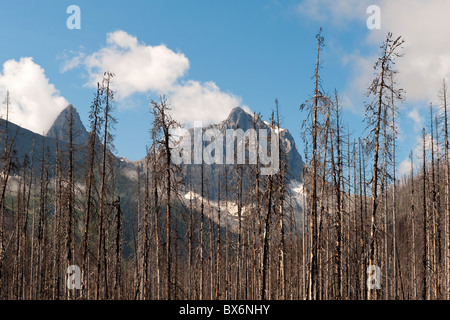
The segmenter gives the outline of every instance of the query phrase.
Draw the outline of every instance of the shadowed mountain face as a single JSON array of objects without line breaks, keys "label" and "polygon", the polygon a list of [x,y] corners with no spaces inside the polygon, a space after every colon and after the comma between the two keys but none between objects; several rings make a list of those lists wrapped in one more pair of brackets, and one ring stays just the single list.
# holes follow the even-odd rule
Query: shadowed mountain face
[{"label": "shadowed mountain face", "polygon": [[[290,132],[286,129],[274,127],[270,126],[270,121],[263,121],[262,119],[258,118],[255,125],[256,129],[267,129],[276,130],[280,135],[282,148],[286,155],[288,174],[288,180],[294,179],[298,181],[302,181],[302,172],[304,163],[300,155],[296,144]],[[232,129],[241,128],[245,131],[254,127],[253,115],[245,112],[242,108],[238,107],[233,109],[227,119],[220,124],[211,126],[224,131],[227,129]]]},{"label": "shadowed mountain face", "polygon": [[[219,123],[206,126],[202,130],[211,129],[217,129],[221,131],[224,136],[227,129],[241,129],[244,131],[255,128],[257,130],[261,129],[276,130],[280,135],[282,145],[286,158],[288,171],[287,178],[289,181],[294,180],[300,182],[302,181],[302,171],[304,163],[298,151],[294,140],[288,130],[269,126],[269,122],[261,120],[261,118],[253,119],[253,115],[248,113],[239,107],[235,107],[230,113],[227,119]],[[89,134],[82,122],[76,108],[70,105],[63,110],[47,133],[45,137],[50,138],[49,142],[54,144],[54,140],[58,140],[63,143],[68,143],[67,130],[68,132],[67,124],[71,110],[73,113],[74,136],[73,140],[74,144],[80,146],[86,146],[89,140]],[[183,165],[184,171],[188,176],[191,171],[191,166],[194,172],[199,165]],[[213,164],[205,171],[210,171],[214,172],[220,165]],[[130,170],[131,168],[128,161],[118,161],[126,163]],[[193,138],[193,129],[189,129],[191,136]],[[22,140],[27,140],[32,141],[27,138]],[[127,160],[124,158],[117,158],[120,159]],[[193,147],[193,139],[191,139]]]},{"label": "shadowed mountain face", "polygon": [[[30,162],[32,156],[36,159],[42,159],[42,152],[44,149],[44,154],[48,152],[49,165],[55,164],[56,145],[63,160],[67,158],[67,153],[69,149],[68,126],[68,120],[71,110],[73,111],[73,143],[75,155],[74,154],[77,165],[83,166],[86,160],[87,147],[89,140],[89,133],[86,129],[81,120],[78,112],[74,106],[70,105],[59,114],[59,115],[45,136],[33,132],[0,118],[0,152],[4,151],[4,133],[8,123],[8,143],[14,139],[14,145],[13,149],[18,165],[22,164],[24,157],[27,156]],[[117,168],[121,169],[136,170],[136,167],[139,162],[131,162],[124,158],[120,157],[115,157],[115,161]],[[101,141],[97,136],[96,146],[100,151],[101,145]],[[79,171],[84,170],[80,167]]]},{"label": "shadowed mountain face", "polygon": [[[302,172],[304,163],[299,153],[294,140],[288,130],[282,128],[272,127],[269,123],[259,118],[254,119],[253,115],[249,114],[241,108],[237,107],[232,110],[227,119],[218,124],[213,124],[202,128],[203,132],[209,129],[216,129],[220,131],[225,138],[226,136],[226,129],[242,129],[244,132],[250,129],[257,129],[255,130],[264,129],[279,132],[282,149],[285,153],[287,165],[287,182],[295,181],[302,182]],[[223,175],[224,165],[214,163],[211,165],[204,165],[204,175],[208,181],[210,197],[215,198],[217,194],[215,186],[217,186],[217,177]],[[183,164],[182,169],[186,176],[186,183],[191,179],[195,185],[200,184],[199,178],[201,175],[201,165],[197,164]],[[190,128],[189,132],[191,136],[191,150],[194,150],[194,129]],[[227,171],[233,176],[233,171],[237,167],[233,164],[229,164]],[[203,142],[204,146],[208,146],[209,142]],[[224,147],[223,153],[225,158],[226,152]],[[245,162],[248,163],[248,158]]]},{"label": "shadowed mountain face", "polygon": [[[43,152],[47,154],[50,168],[55,164],[56,147],[57,145],[63,164],[67,163],[68,151],[68,118],[72,110],[74,118],[74,148],[78,179],[83,179],[87,147],[89,135],[75,108],[70,104],[56,119],[45,137],[18,126],[10,122],[0,119],[0,153],[4,148],[4,131],[8,123],[8,141],[15,139],[14,149],[18,167],[22,164],[26,155],[30,163],[33,155],[35,169],[39,171]],[[254,121],[253,116],[240,108],[234,108],[226,120],[216,124],[209,125],[201,130],[216,129],[225,135],[227,129],[241,129],[245,131],[249,129],[266,129],[279,132],[283,149],[285,152],[288,171],[286,179],[287,192],[295,199],[294,210],[299,213],[301,212],[300,204],[303,162],[291,134],[285,129],[270,126],[269,123],[258,118]],[[235,209],[236,195],[235,191],[239,173],[243,178],[243,193],[254,187],[254,165],[244,165],[240,167],[233,165],[211,164],[213,165],[204,165],[204,197],[208,195],[212,206],[217,202],[218,194],[219,178],[221,187],[228,186],[228,213],[231,228],[237,224]],[[132,162],[120,157],[115,157],[116,178],[115,191],[121,198],[122,210],[125,219],[129,222],[124,227],[124,238],[130,240],[132,236],[132,228],[138,216],[137,209],[137,181],[136,168],[144,163],[144,159],[140,161]],[[201,193],[201,164],[182,164],[181,167],[184,181],[186,186],[192,185],[191,189],[179,190],[184,201],[189,201],[190,190],[197,198]],[[223,202],[225,195],[222,190],[220,197]],[[227,173],[226,181],[224,177],[225,169]],[[210,219],[216,219],[211,214]],[[54,170],[50,170],[51,177]],[[102,142],[98,141],[99,148]],[[191,135],[194,129],[190,129]],[[202,142],[206,145],[210,142]],[[225,214],[225,208],[221,209]]]},{"label": "shadowed mountain face", "polygon": [[3,119],[0,119],[0,128],[2,136],[0,140],[0,150],[4,150],[4,134],[7,123],[8,135],[8,142],[14,141],[14,145],[13,149],[18,165],[22,164],[26,155],[31,162],[33,156],[36,161],[41,161],[43,153],[48,155],[49,165],[55,164],[56,147],[58,146],[59,152],[64,155],[68,149],[68,141],[67,134],[68,130],[67,121],[71,109],[73,110],[74,122],[74,134],[73,138],[75,153],[75,161],[80,164],[84,163],[84,149],[89,139],[89,135],[84,126],[76,109],[70,105],[61,112],[48,132],[45,136],[33,132],[17,125],[11,122],[7,122]]},{"label": "shadowed mountain face", "polygon": [[[246,146],[245,164],[241,165],[232,164],[221,164],[213,163],[209,165],[205,164],[181,164],[181,169],[184,181],[187,188],[183,197],[187,206],[192,199],[196,199],[196,204],[201,203],[202,170],[203,166],[203,198],[207,200],[211,207],[218,206],[220,184],[220,197],[222,214],[227,216],[232,230],[234,230],[238,223],[236,210],[238,198],[237,190],[241,187],[244,198],[251,194],[255,186],[255,164],[249,164],[248,157],[248,145]],[[217,124],[213,124],[202,128],[203,135],[207,129],[219,130],[224,140],[223,158],[225,163],[226,153],[226,129],[241,129],[245,132],[251,128],[257,132],[262,129],[273,132],[279,133],[282,151],[283,151],[287,167],[287,173],[285,182],[289,200],[289,204],[293,209],[297,221],[301,221],[302,201],[304,195],[302,173],[304,164],[293,138],[288,130],[271,125],[270,123],[250,114],[238,107],[233,109],[225,120]],[[193,157],[195,131],[200,132],[200,128],[189,128],[191,147],[191,161]],[[215,210],[210,210],[206,213],[210,219],[216,221]],[[244,199],[245,204],[251,203],[253,199]],[[213,142],[203,142],[205,148]],[[183,147],[189,148],[189,143]],[[242,187],[239,186],[242,178]]]},{"label": "shadowed mountain face", "polygon": [[[76,159],[80,164],[84,162],[84,155],[86,146],[89,140],[89,134],[82,122],[75,107],[69,105],[56,119],[45,137],[8,122],[8,139],[16,138],[15,147],[19,164],[27,154],[30,158],[34,148],[34,156],[40,159],[43,148],[49,155],[50,164],[54,161],[57,140],[60,152],[66,151],[68,144],[68,120],[71,110],[73,114],[74,135],[73,140],[76,151]],[[297,184],[302,182],[302,172],[304,164],[293,138],[288,130],[271,126],[268,122],[258,118],[254,119],[253,115],[248,113],[241,108],[237,107],[232,110],[227,119],[219,123],[206,126],[201,130],[214,129],[219,130],[225,138],[227,129],[241,129],[245,132],[249,129],[265,129],[275,131],[280,134],[282,149],[284,150],[287,164],[287,183]],[[212,163],[214,164],[204,166],[204,175],[208,185],[207,191],[213,200],[217,197],[218,178],[224,175],[225,165]],[[182,164],[182,170],[186,184],[193,183],[195,191],[199,189],[201,172],[201,165],[195,164]],[[137,165],[143,163],[143,160],[135,162],[128,161],[124,158],[117,157],[117,168],[135,172]],[[232,164],[227,166],[227,171],[231,178],[235,178],[233,173],[236,169],[236,165]],[[7,121],[0,119],[0,127],[3,131]],[[0,138],[0,150],[4,149],[4,144]],[[189,129],[192,138],[195,130]],[[244,165],[246,171],[252,166]],[[248,180],[247,184],[252,186],[252,181]],[[193,150],[194,139],[191,140]],[[204,146],[209,143],[203,142]],[[224,149],[224,158],[226,153]]]},{"label": "shadowed mountain face", "polygon": [[5,145],[4,140],[4,134],[7,124],[8,136],[8,143],[14,140],[13,152],[17,160],[17,164],[22,164],[26,155],[31,162],[32,155],[36,159],[42,159],[42,153],[48,153],[50,163],[54,163],[56,146],[58,142],[59,150],[66,149],[66,143],[62,141],[58,141],[55,139],[50,137],[46,137],[23,128],[11,122],[7,122],[3,119],[0,119],[0,127],[2,136],[0,140],[0,150],[4,150]]},{"label": "shadowed mountain face", "polygon": [[82,122],[80,118],[79,114],[75,107],[69,105],[62,111],[54,122],[52,126],[47,133],[46,136],[52,138],[69,143],[67,131],[68,132],[67,125],[71,110],[73,113],[73,130],[74,134],[73,139],[73,143],[79,145],[87,145],[89,138],[89,134]]},{"label": "shadowed mountain face", "polygon": [[[272,127],[268,121],[263,121],[262,119],[258,118],[255,125],[256,129],[267,129],[276,130],[280,135],[282,148],[286,155],[288,172],[287,177],[289,180],[294,179],[298,181],[302,181],[302,172],[304,163],[300,155],[296,144],[291,134],[287,129]],[[253,115],[246,112],[241,108],[238,107],[233,109],[227,119],[218,125],[214,125],[221,130],[241,128],[245,131],[254,127]]]}]

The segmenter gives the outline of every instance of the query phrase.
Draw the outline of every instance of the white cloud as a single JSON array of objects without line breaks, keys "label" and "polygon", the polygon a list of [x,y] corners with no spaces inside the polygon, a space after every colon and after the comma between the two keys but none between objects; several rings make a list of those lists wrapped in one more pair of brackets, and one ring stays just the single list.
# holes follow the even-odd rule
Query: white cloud
[{"label": "white cloud", "polygon": [[[405,0],[389,1],[383,0],[382,18],[387,30],[391,31],[398,35],[402,35],[405,39],[405,56],[398,62],[399,76],[399,84],[405,89],[408,100],[413,101],[427,101],[435,100],[443,78],[450,78],[450,44],[447,40],[450,23],[448,16],[450,9],[450,2],[446,0],[423,1],[419,0]],[[372,35],[368,40],[378,40]]]},{"label": "white cloud", "polygon": [[424,121],[423,117],[419,115],[419,113],[417,109],[413,109],[407,114],[409,118],[410,118],[414,121],[416,130],[423,128],[423,125]]},{"label": "white cloud", "polygon": [[[382,0],[361,0],[361,4],[356,4],[356,0],[305,0],[298,6],[298,12],[305,18],[310,18],[322,22],[327,22],[327,26],[338,27],[345,25],[357,26],[367,35],[358,48],[348,50],[342,59],[343,65],[351,68],[352,72],[342,95],[351,103],[346,103],[346,107],[354,105],[353,111],[357,110],[360,100],[364,99],[369,85],[373,78],[373,66],[379,54],[379,46],[384,40],[387,32],[392,32],[396,36],[402,36],[405,40],[403,52],[404,56],[397,60],[395,68],[399,70],[396,80],[398,87],[404,88],[407,106],[413,108],[408,110],[400,105],[401,113],[413,120],[403,123],[404,128],[415,132],[417,140],[412,137],[413,145],[414,163],[420,171],[423,155],[421,129],[426,126],[425,121],[430,102],[436,104],[443,77],[449,82],[450,76],[450,44],[448,40],[450,1],[446,0],[398,0],[394,1]],[[381,30],[375,30],[371,31],[366,28],[366,20],[369,15],[365,13],[365,9],[372,4],[377,4],[381,10]],[[406,157],[400,164],[399,172],[402,174],[409,170],[409,161]],[[431,137],[427,134],[426,141],[427,154],[431,149]],[[434,140],[434,147],[437,151],[439,147]],[[366,7],[361,15],[361,6]],[[311,7],[307,15],[307,5]],[[413,128],[407,127],[413,122]],[[349,4],[356,5],[353,9]]]},{"label": "white cloud", "polygon": [[175,117],[191,124],[195,121],[201,121],[207,123],[215,122],[218,120],[226,119],[232,108],[236,107],[241,105],[241,99],[233,95],[233,94],[221,92],[220,90],[214,82],[207,82],[203,84],[197,81],[190,80],[186,84],[177,87],[173,89],[171,97],[173,112]]},{"label": "white cloud", "polygon": [[181,53],[176,53],[162,44],[157,46],[148,46],[144,44],[140,44],[136,38],[123,31],[117,31],[112,33],[107,34],[107,46],[92,54],[86,57],[78,55],[64,64],[63,70],[66,71],[71,69],[80,64],[85,66],[89,75],[89,82],[86,84],[94,88],[97,82],[101,81],[104,72],[109,70],[117,76],[113,79],[118,98],[125,98],[135,93],[144,93],[149,91],[164,92],[171,88],[178,78],[182,77],[189,68],[189,60]]},{"label": "white cloud", "polygon": [[163,45],[153,46],[140,43],[137,38],[121,30],[107,34],[107,45],[98,51],[86,56],[82,53],[77,54],[71,59],[67,60],[62,67],[63,73],[80,65],[85,67],[89,76],[88,86],[95,87],[97,82],[101,80],[103,73],[108,70],[115,74],[112,85],[118,99],[122,102],[134,94],[139,93],[165,94],[171,103],[174,118],[182,122],[200,121],[207,122],[215,122],[225,119],[233,108],[241,104],[241,99],[230,93],[222,92],[215,82],[209,81],[204,83],[194,80],[180,81],[186,74],[190,66],[188,58],[184,54],[175,52]]},{"label": "white cloud", "polygon": [[[423,138],[422,134],[415,136],[415,145],[412,151],[413,158],[414,164],[414,168],[415,174],[422,170],[423,164]],[[431,140],[431,135],[426,133],[425,140],[426,157],[427,157],[426,161],[429,161],[430,154],[431,152],[432,142],[433,140],[433,145],[435,153],[439,153],[442,151],[440,146],[437,143],[436,139]],[[411,169],[411,160],[409,156],[402,161],[401,161],[398,167],[398,172],[400,177],[405,176],[409,176]]]},{"label": "white cloud", "polygon": [[411,161],[407,158],[400,163],[399,167],[398,172],[400,176],[401,177],[406,176],[410,174],[411,166]]},{"label": "white cloud", "polygon": [[[365,100],[370,99],[366,96],[368,91],[368,87],[373,78],[373,63],[376,59],[375,55],[369,58],[363,57],[357,54],[350,54],[343,57],[344,64],[351,60],[352,65],[351,66],[353,70],[352,77],[348,84],[346,89],[343,94],[345,108],[348,109],[357,114],[363,115],[365,110],[364,105],[361,100],[363,97]],[[369,103],[372,101],[367,101],[365,102]]]},{"label": "white cloud", "polygon": [[326,22],[330,22],[335,25],[341,25],[350,20],[355,20],[366,19],[366,10],[371,1],[365,0],[306,0],[301,2],[297,5],[296,9],[299,14],[308,18],[316,20],[323,23]]},{"label": "white cloud", "polygon": [[[42,67],[35,63],[31,57],[26,57],[19,60],[8,60],[3,65],[3,70],[0,74],[0,91],[2,102],[8,90],[9,91],[11,100],[9,120],[16,124],[39,134],[46,133],[62,110],[69,104],[64,97],[60,96],[59,91],[55,89],[54,85],[49,83],[49,79],[45,76],[45,71]],[[6,107],[3,103],[0,107],[2,117],[6,116]]]},{"label": "white cloud", "polygon": [[85,57],[85,53],[81,51],[78,52],[70,50],[72,51],[64,51],[62,55],[58,55],[57,59],[62,59],[64,62],[60,68],[60,71],[63,73],[72,69],[73,69],[81,64],[82,64],[83,60]]},{"label": "white cloud", "polygon": [[[417,135],[416,145],[415,150],[414,148],[413,154],[416,160],[415,159],[415,164],[419,169],[422,165],[423,159],[423,136],[422,134],[418,136]],[[426,132],[425,137],[425,143],[426,157],[428,157],[431,152],[433,146],[435,154],[437,154],[441,153],[441,146],[438,144],[436,139],[432,139],[430,134]]]},{"label": "white cloud", "polygon": [[[365,11],[370,4],[377,4],[381,10],[381,32],[377,30],[371,31],[367,30],[368,34],[365,42],[377,50],[388,31],[397,36],[401,35],[405,41],[403,52],[405,56],[398,60],[397,67],[400,72],[397,79],[399,86],[405,90],[408,101],[415,102],[427,102],[435,100],[443,78],[450,79],[450,43],[447,39],[450,26],[448,15],[450,8],[450,1],[446,0],[398,0],[394,1],[382,0],[373,1],[363,0],[305,0],[299,4],[297,8],[299,13],[304,16],[322,22],[328,22],[334,25],[357,21],[361,21],[361,28],[366,28],[365,20],[370,16]],[[352,57],[351,62],[355,71],[353,79],[350,84],[348,90],[360,89],[355,94],[363,94],[370,83],[361,75],[366,69],[360,70],[361,65],[371,65],[375,63],[373,54],[378,52],[373,52],[368,56],[358,52],[349,53]],[[359,88],[354,84],[358,83]]]}]

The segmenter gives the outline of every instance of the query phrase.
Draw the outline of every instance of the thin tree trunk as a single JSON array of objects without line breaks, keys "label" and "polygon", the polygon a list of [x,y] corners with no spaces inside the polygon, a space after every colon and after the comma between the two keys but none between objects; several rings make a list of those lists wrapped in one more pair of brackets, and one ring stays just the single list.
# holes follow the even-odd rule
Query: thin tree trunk
[{"label": "thin tree trunk", "polygon": [[312,155],[312,175],[311,198],[310,235],[310,243],[311,247],[309,273],[309,281],[308,296],[309,300],[317,300],[317,281],[316,277],[317,269],[317,242],[315,237],[317,228],[317,161],[316,157],[317,149],[318,121],[318,110],[320,97],[319,86],[320,51],[323,44],[323,39],[320,32],[317,36],[316,35],[318,42],[315,75],[314,103],[313,110],[313,115],[312,142],[313,146]]},{"label": "thin tree trunk", "polygon": [[448,128],[447,101],[447,89],[445,80],[443,80],[442,92],[442,101],[444,109],[444,131],[445,159],[445,169],[446,181],[445,185],[446,191],[446,202],[445,225],[446,257],[446,299],[449,300],[450,298],[450,166],[449,151]]},{"label": "thin tree trunk", "polygon": [[412,219],[411,217],[412,225],[412,231],[411,235],[412,241],[412,266],[413,270],[412,272],[413,294],[413,300],[417,299],[418,295],[417,288],[416,257],[415,232],[415,210],[414,179],[414,174],[413,155],[412,150],[410,154],[411,168],[411,209]]},{"label": "thin tree trunk", "polygon": [[422,178],[423,186],[423,236],[423,260],[422,265],[423,263],[423,277],[422,300],[426,300],[428,295],[427,288],[427,276],[428,272],[427,265],[428,247],[427,236],[427,219],[428,221],[426,202],[426,144],[425,137],[426,139],[425,129],[423,129],[423,180]]},{"label": "thin tree trunk", "polygon": [[91,216],[92,200],[92,188],[94,181],[95,150],[96,146],[96,142],[98,127],[98,115],[100,104],[100,85],[101,84],[97,83],[97,91],[95,99],[93,104],[91,108],[91,116],[93,117],[91,130],[89,140],[88,170],[86,194],[86,210],[85,223],[82,244],[82,257],[83,261],[82,270],[82,294],[85,298],[89,299],[89,293],[86,292],[86,282],[89,275],[86,275],[87,259],[89,235],[89,228]]},{"label": "thin tree trunk", "polygon": [[[394,98],[392,93],[391,97],[392,111],[392,168],[393,190],[392,208],[393,230],[393,267],[394,287],[394,291],[395,299],[398,299],[398,280],[397,263],[398,265],[397,256],[397,217],[396,194],[397,192],[396,185],[396,126],[395,121],[396,115],[395,111]],[[392,76],[391,77],[391,83],[393,83]]]},{"label": "thin tree trunk", "polygon": [[218,178],[218,201],[217,222],[217,231],[216,260],[216,278],[215,299],[219,299],[220,295],[220,270],[219,266],[220,262],[220,236],[221,232],[220,228],[221,224],[221,215],[220,194],[220,175]]},{"label": "thin tree trunk", "polygon": [[[104,242],[104,229],[103,225],[104,223],[106,188],[106,166],[108,138],[108,129],[110,106],[109,107],[110,93],[110,84],[111,74],[108,72],[105,79],[106,87],[102,90],[106,90],[106,102],[104,112],[104,124],[103,141],[102,152],[101,175],[101,185],[99,205],[100,205],[99,212],[98,235],[97,262],[97,274],[96,295],[96,299],[104,298],[108,299],[106,264],[105,262],[106,256]],[[103,290],[101,289],[102,282],[101,277],[104,277]]]}]

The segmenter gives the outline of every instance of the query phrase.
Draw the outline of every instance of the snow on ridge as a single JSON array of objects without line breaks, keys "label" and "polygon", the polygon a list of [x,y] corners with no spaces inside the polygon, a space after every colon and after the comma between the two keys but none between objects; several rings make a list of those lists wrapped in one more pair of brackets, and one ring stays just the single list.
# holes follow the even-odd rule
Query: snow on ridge
[{"label": "snow on ridge", "polygon": [[303,183],[296,180],[291,180],[288,186],[291,191],[293,198],[301,208],[304,204],[304,200],[307,195],[307,192]]},{"label": "snow on ridge", "polygon": [[264,120],[262,121],[277,134],[279,134],[281,132],[287,131],[287,129],[279,127],[275,125],[273,125],[268,122]]},{"label": "snow on ridge", "polygon": [[[238,208],[237,204],[231,201],[226,202],[222,200],[220,202],[221,213],[226,212],[230,215],[237,218],[238,216]],[[188,203],[192,197],[192,201],[196,201],[201,202],[202,198],[202,196],[194,192],[190,191],[184,195],[184,197]],[[217,201],[209,200],[208,202],[208,200],[203,197],[204,203],[208,203],[209,201],[209,206],[213,209],[214,214],[212,215],[216,215],[216,211],[218,210],[219,206]],[[244,214],[244,207],[242,210]]]},{"label": "snow on ridge", "polygon": [[300,195],[302,195],[306,194],[304,184],[295,180],[291,180],[290,183],[291,190]]}]

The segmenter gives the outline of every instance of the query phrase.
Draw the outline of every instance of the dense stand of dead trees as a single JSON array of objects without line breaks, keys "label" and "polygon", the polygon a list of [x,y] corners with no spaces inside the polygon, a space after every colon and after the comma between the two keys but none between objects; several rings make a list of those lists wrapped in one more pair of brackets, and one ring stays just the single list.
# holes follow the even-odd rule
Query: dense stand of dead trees
[{"label": "dense stand of dead trees", "polygon": [[[170,103],[163,97],[150,105],[153,120],[147,157],[136,166],[135,193],[136,218],[126,217],[118,191],[112,131],[114,127],[112,73],[106,71],[102,82],[98,84],[90,110],[90,135],[85,147],[74,144],[75,131],[73,108],[66,118],[66,143],[58,142],[52,155],[45,139],[19,162],[15,150],[16,134],[9,133],[8,120],[11,98],[7,92],[4,103],[6,116],[1,134],[0,181],[0,299],[450,299],[450,175],[447,108],[447,86],[444,80],[439,96],[439,106],[430,106],[429,128],[423,128],[422,140],[416,155],[411,152],[410,174],[398,180],[396,174],[397,102],[403,100],[403,93],[396,83],[395,60],[401,57],[402,38],[388,33],[374,67],[375,77],[369,88],[370,103],[366,106],[367,137],[354,139],[342,120],[342,108],[338,92],[326,94],[320,77],[321,53],[325,43],[321,31],[317,35],[317,46],[312,97],[300,107],[307,115],[303,124],[306,163],[303,169],[303,182],[297,186],[297,194],[291,193],[286,185],[291,182],[286,143],[280,136],[280,108],[277,100],[269,123],[270,135],[278,134],[278,172],[273,175],[262,175],[259,155],[255,164],[210,166],[204,164],[182,167],[173,163],[171,156],[179,139],[175,134],[181,125],[171,117]],[[73,279],[67,268],[73,265],[80,266],[80,287],[72,290],[66,284]],[[261,115],[253,114],[252,121],[254,131],[261,125]],[[132,235],[126,244],[124,235],[127,226]]]},{"label": "dense stand of dead trees", "polygon": [[[404,99],[402,89],[396,87],[395,76],[397,72],[393,67],[396,59],[401,57],[402,38],[388,34],[380,49],[380,56],[374,67],[375,77],[369,88],[369,96],[372,100],[366,107],[367,137],[351,144],[348,131],[346,143],[342,137],[343,130],[339,116],[339,102],[336,93],[333,100],[317,89],[321,61],[317,56],[314,95],[303,106],[309,112],[304,124],[306,145],[311,141],[312,147],[307,154],[310,159],[304,179],[310,188],[306,214],[302,221],[310,221],[310,226],[302,236],[304,251],[309,252],[309,265],[302,268],[306,276],[303,286],[304,298],[312,299],[449,299],[450,280],[448,254],[449,246],[449,180],[447,109],[447,89],[445,81],[440,91],[440,104],[438,109],[431,105],[428,131],[423,129],[420,150],[416,155],[422,163],[414,176],[413,157],[411,152],[411,174],[398,182],[396,172],[397,102]],[[318,38],[318,54],[324,43],[319,31]],[[354,149],[345,156],[342,149]],[[380,284],[376,284],[376,273],[380,274]],[[372,168],[368,172],[368,163]]]}]

